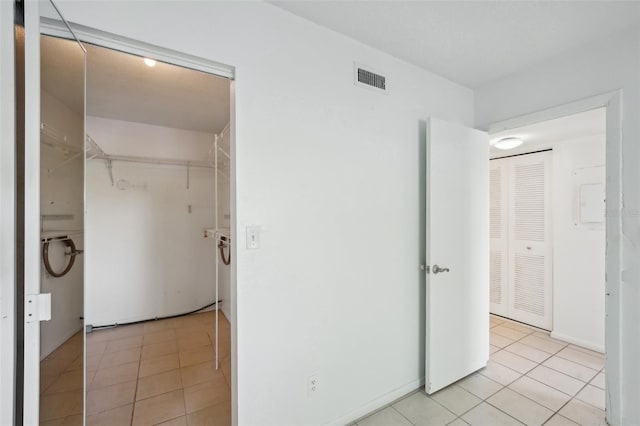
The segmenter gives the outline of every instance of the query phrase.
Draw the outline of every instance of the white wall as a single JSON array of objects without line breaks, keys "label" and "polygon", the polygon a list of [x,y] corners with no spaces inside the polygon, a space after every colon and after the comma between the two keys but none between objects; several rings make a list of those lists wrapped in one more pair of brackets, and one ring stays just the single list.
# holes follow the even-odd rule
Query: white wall
[{"label": "white wall", "polygon": [[[622,153],[607,147],[607,157],[622,159],[622,170],[608,169],[608,215],[621,215],[620,227],[623,237],[621,241],[608,240],[607,253],[614,267],[607,270],[607,281],[613,285],[608,290],[618,288],[614,283],[619,283],[619,292],[614,291],[610,297],[615,297],[620,306],[620,312],[609,312],[609,321],[614,324],[620,322],[620,329],[608,329],[608,342],[616,342],[617,347],[608,347],[607,373],[609,394],[622,405],[610,407],[609,417],[613,424],[640,424],[640,363],[640,335],[638,331],[640,312],[637,307],[640,302],[640,192],[638,186],[640,170],[637,166],[640,159],[640,120],[640,35],[638,29],[616,34],[585,47],[568,52],[544,63],[478,89],[475,93],[476,126],[487,129],[491,123],[535,112],[614,90],[622,89]],[[617,200],[621,200],[622,209],[618,211]],[[622,272],[614,273],[618,265]]]},{"label": "white wall", "polygon": [[[347,423],[388,399],[417,387],[424,374],[424,283],[419,267],[423,259],[424,206],[423,155],[420,121],[431,115],[470,126],[473,121],[473,93],[467,89],[262,2],[179,2],[129,3],[60,1],[61,12],[74,22],[235,66],[237,79],[235,86],[236,241],[243,242],[245,225],[261,225],[262,248],[249,251],[240,243],[237,248],[237,391],[238,423],[260,425]],[[389,85],[388,97],[353,85],[353,61],[387,72]],[[307,377],[317,372],[323,387],[314,398],[307,397]]]},{"label": "white wall", "polygon": [[[104,160],[90,160],[87,165],[87,225],[86,229],[87,263],[87,294],[86,323],[94,325],[112,324],[176,314],[194,310],[214,301],[214,260],[217,253],[213,240],[203,238],[203,228],[213,227],[214,211],[213,169],[191,167],[188,190],[186,167],[113,162],[113,175],[116,185],[112,186]],[[206,160],[214,135],[142,124],[87,117],[87,131],[108,154]]]},{"label": "white wall", "polygon": [[[580,169],[605,166],[605,136],[601,135],[572,141],[562,141],[553,146],[553,188],[552,192],[553,238],[553,337],[603,352],[605,343],[605,226],[586,226],[578,222],[579,226],[573,226],[578,216],[574,203],[576,198],[576,189],[573,171]],[[604,174],[601,181],[604,185]]]},{"label": "white wall", "polygon": [[[78,249],[83,249],[84,173],[82,155],[68,162],[76,152],[65,152],[58,148],[42,145],[40,163],[41,186],[40,215],[72,215],[72,220],[43,220],[43,231],[71,230],[70,236]],[[41,260],[41,293],[51,293],[52,305],[51,320],[40,323],[41,334],[40,355],[41,359],[45,357],[69,338],[83,328],[83,267],[84,259],[82,255],[76,257],[74,265],[68,274],[58,278],[50,276],[46,271]],[[43,90],[41,94],[41,121],[55,130],[58,135],[67,137],[67,143],[82,150],[83,121],[81,115],[73,111],[60,101]],[[63,255],[65,246],[60,243],[50,243],[49,256],[53,268],[57,271],[63,270],[69,258]],[[55,169],[50,174],[48,169]]]},{"label": "white wall", "polygon": [[92,138],[107,154],[175,159],[180,160],[206,161],[209,157],[209,152],[214,140],[213,133],[186,130],[134,122],[109,119],[92,116],[86,116],[87,132]]}]

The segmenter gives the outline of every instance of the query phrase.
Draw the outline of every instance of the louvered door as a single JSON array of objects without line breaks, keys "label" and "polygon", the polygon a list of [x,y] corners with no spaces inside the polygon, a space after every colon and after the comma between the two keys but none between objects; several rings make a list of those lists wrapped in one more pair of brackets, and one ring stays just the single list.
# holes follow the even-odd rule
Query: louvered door
[{"label": "louvered door", "polygon": [[490,309],[491,313],[550,330],[552,326],[552,265],[550,209],[551,173],[550,175],[551,151],[492,160],[490,164]]},{"label": "louvered door", "polygon": [[496,315],[507,316],[507,305],[508,261],[508,187],[507,183],[509,159],[496,159],[490,162],[490,311]]},{"label": "louvered door", "polygon": [[507,316],[513,319],[542,328],[550,330],[552,325],[552,285],[551,266],[552,256],[550,216],[550,193],[551,187],[550,164],[550,151],[511,158],[509,170],[509,239],[508,243],[509,261],[509,274],[507,294],[508,303]]}]

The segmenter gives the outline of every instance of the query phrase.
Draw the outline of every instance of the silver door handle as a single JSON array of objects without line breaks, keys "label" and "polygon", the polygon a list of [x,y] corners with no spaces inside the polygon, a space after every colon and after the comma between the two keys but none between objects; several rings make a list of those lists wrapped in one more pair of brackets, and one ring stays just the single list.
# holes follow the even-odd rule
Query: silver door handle
[{"label": "silver door handle", "polygon": [[434,266],[433,264],[432,270],[433,274],[437,274],[443,272],[449,272],[449,268],[444,267],[444,268],[439,267],[439,265],[435,264]]}]

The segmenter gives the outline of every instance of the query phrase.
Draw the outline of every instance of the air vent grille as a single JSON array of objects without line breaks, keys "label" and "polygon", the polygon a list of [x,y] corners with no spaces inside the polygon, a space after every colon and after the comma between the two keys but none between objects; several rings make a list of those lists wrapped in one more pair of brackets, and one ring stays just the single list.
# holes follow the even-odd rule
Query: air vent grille
[{"label": "air vent grille", "polygon": [[360,67],[357,67],[357,82],[363,85],[369,86],[375,88],[379,90],[386,91],[386,77],[382,75],[369,71]]}]

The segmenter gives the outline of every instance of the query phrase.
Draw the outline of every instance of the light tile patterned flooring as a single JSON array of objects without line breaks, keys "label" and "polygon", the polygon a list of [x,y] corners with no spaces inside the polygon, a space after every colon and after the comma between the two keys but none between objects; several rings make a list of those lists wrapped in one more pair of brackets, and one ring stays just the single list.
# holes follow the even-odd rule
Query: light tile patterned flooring
[{"label": "light tile patterned flooring", "polygon": [[423,390],[417,391],[358,421],[357,426],[382,426],[409,425],[428,426],[449,425],[498,426],[505,425],[590,426],[605,425],[604,358],[602,354],[550,338],[549,333],[495,316],[490,316],[490,360],[487,367],[428,397]]},{"label": "light tile patterned flooring", "polygon": [[[231,424],[230,371],[230,324],[221,312],[219,318],[220,333],[219,338],[220,368],[216,371],[214,357],[215,331],[214,327],[216,311],[157,321],[92,332],[87,335],[87,366],[86,425],[126,426],[131,425],[196,426],[227,426]],[[64,417],[67,409],[58,410],[53,414],[47,414],[53,421],[44,424],[48,426],[74,424]],[[56,401],[56,405],[64,407],[66,403],[65,396],[61,394]]]},{"label": "light tile patterned flooring", "polygon": [[83,332],[78,332],[40,362],[40,411],[41,425],[50,426],[83,426],[82,410],[83,406]]}]

